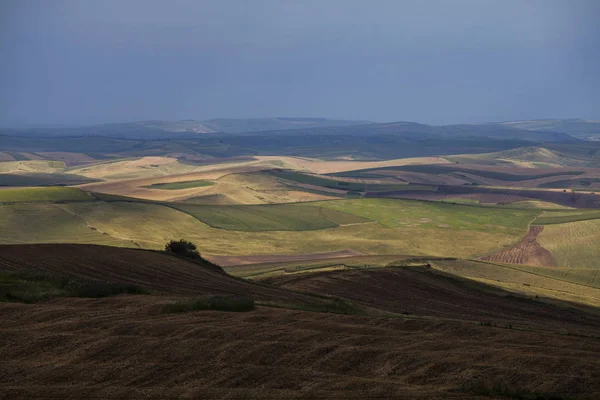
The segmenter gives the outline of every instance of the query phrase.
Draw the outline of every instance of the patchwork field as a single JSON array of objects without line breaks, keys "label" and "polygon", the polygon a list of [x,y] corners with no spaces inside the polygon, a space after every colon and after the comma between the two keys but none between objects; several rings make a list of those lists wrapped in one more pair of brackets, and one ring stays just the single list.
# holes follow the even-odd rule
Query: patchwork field
[{"label": "patchwork field", "polygon": [[600,268],[600,248],[599,244],[600,232],[600,219],[591,220],[549,225],[545,226],[543,232],[539,235],[538,240],[540,244],[551,252],[558,265],[571,268]]},{"label": "patchwork field", "polygon": [[176,190],[200,187],[212,186],[215,183],[210,181],[204,180],[194,180],[190,181],[186,181],[167,183],[161,183],[145,186],[146,188],[150,188],[168,190]]},{"label": "patchwork field", "polygon": [[[356,199],[291,205],[289,209],[279,206],[263,209],[258,215],[246,212],[245,208],[233,207],[225,214],[236,215],[237,220],[230,219],[217,221],[236,229],[248,229],[249,221],[260,221],[264,229],[283,229],[287,230],[251,232],[213,228],[191,215],[166,205],[126,201],[99,201],[65,202],[53,206],[46,203],[21,205],[27,212],[19,213],[19,218],[10,218],[15,213],[17,205],[0,207],[1,219],[6,226],[1,232],[3,243],[24,243],[39,242],[59,242],[60,231],[37,231],[37,224],[52,207],[65,213],[53,214],[56,218],[67,215],[71,224],[77,224],[81,230],[97,232],[102,239],[153,249],[163,248],[165,242],[174,238],[186,238],[195,242],[202,253],[209,255],[292,255],[334,252],[348,250],[370,255],[401,254],[458,257],[477,257],[516,244],[526,232],[528,221],[536,216],[536,210],[517,210],[495,209],[484,214],[476,207],[460,205],[381,199]],[[325,219],[340,226],[308,231],[289,231],[290,227],[296,224],[295,229],[322,227]],[[204,218],[215,220],[214,214],[203,212]],[[202,213],[200,206],[189,205],[195,210]],[[287,210],[293,210],[295,217],[291,219]],[[304,219],[311,215],[310,225]],[[16,236],[7,233],[20,231]]]},{"label": "patchwork field", "polygon": [[359,224],[373,222],[369,219],[323,207],[287,205],[247,206],[212,206],[174,205],[173,207],[193,216],[211,227],[224,229],[246,231],[301,231],[330,228],[342,225]]}]

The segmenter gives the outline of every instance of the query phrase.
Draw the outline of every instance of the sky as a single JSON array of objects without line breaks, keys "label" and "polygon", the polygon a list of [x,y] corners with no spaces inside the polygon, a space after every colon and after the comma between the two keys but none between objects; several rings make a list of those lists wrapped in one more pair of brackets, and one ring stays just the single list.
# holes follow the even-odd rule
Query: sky
[{"label": "sky", "polygon": [[542,118],[600,118],[600,1],[596,0],[227,0],[0,0],[0,125],[39,124],[87,124],[149,120],[278,117],[316,117],[369,120],[378,122],[409,121],[433,124],[471,123]]}]

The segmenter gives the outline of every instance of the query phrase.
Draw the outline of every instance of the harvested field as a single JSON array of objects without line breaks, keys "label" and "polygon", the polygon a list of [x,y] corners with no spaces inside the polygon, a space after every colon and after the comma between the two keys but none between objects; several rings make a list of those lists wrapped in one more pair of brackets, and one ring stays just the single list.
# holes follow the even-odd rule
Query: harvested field
[{"label": "harvested field", "polygon": [[81,153],[65,152],[36,152],[36,154],[50,160],[55,160],[64,161],[67,166],[73,166],[92,163],[97,160],[93,158],[86,154]]},{"label": "harvested field", "polygon": [[0,162],[0,173],[53,173],[62,172],[66,166],[64,162],[58,161],[37,160],[33,161],[25,160],[27,161],[16,161]]},{"label": "harvested field", "polygon": [[511,323],[515,327],[535,329],[544,329],[557,332],[567,325],[561,326],[561,320],[568,321],[571,327],[579,326],[580,332],[600,333],[600,314],[591,315],[575,309],[560,309],[539,301],[509,295],[509,292],[439,271],[429,267],[395,267],[375,269],[359,269],[319,272],[267,278],[261,281],[283,288],[310,293],[326,293],[377,309],[405,315],[420,316],[428,316],[475,321],[494,321],[498,323]]},{"label": "harvested field", "polygon": [[288,292],[280,289],[256,284],[231,277],[218,268],[207,267],[176,257],[151,251],[91,245],[69,245],[42,244],[38,245],[0,245],[0,270],[15,272],[36,271],[52,274],[71,276],[81,279],[120,283],[135,284],[151,291],[152,294],[187,296],[197,296],[205,294],[227,294],[251,296],[259,300],[270,301],[278,303],[305,302],[315,302],[310,296]]},{"label": "harvested field", "polygon": [[271,156],[256,156],[260,161],[281,161],[291,166],[296,167],[292,169],[302,170],[320,174],[334,173],[346,171],[393,166],[428,164],[443,164],[450,162],[444,158],[438,157],[424,157],[408,158],[380,161],[338,161],[336,160],[328,161],[311,158],[299,157]]},{"label": "harvested field", "polygon": [[516,264],[537,265],[542,266],[556,266],[556,262],[551,253],[537,242],[537,236],[541,233],[544,228],[543,226],[531,226],[527,235],[517,245],[505,250],[503,250],[481,258],[484,260],[503,263]]},{"label": "harvested field", "polygon": [[250,313],[228,313],[209,311],[165,315],[159,311],[169,300],[152,296],[127,296],[102,299],[62,299],[35,305],[9,304],[0,308],[0,335],[5,345],[0,348],[0,388],[6,398],[31,399],[43,393],[46,398],[133,398],[137,399],[178,398],[292,399],[409,398],[478,398],[468,390],[470,384],[482,386],[499,382],[516,392],[554,394],[591,400],[600,396],[600,347],[597,339],[540,332],[521,331],[447,321],[378,318],[314,313],[262,307]]},{"label": "harvested field", "polygon": [[538,240],[540,244],[550,251],[556,260],[558,265],[562,267],[577,268],[600,268],[600,247],[599,243],[600,231],[600,219],[589,220],[559,224],[546,225],[543,232],[539,235]]},{"label": "harvested field", "polygon": [[323,207],[303,206],[279,204],[272,205],[218,206],[200,206],[177,204],[172,207],[191,215],[206,224],[214,228],[244,231],[299,231],[331,228],[343,225],[356,224],[372,222],[371,220],[351,214]]},{"label": "harvested field", "polygon": [[337,259],[345,257],[352,257],[361,255],[362,254],[351,250],[342,250],[342,251],[323,253],[304,254],[292,255],[279,255],[245,256],[211,256],[207,257],[213,262],[222,266],[235,266],[253,264],[274,263],[294,261],[307,261],[331,259],[333,258]]},{"label": "harvested field", "polygon": [[[515,199],[524,200],[538,200],[552,203],[567,207],[584,208],[600,208],[600,195],[589,193],[584,193],[578,192],[574,193],[565,191],[548,189],[544,190],[540,189],[534,190],[528,189],[506,188],[497,188],[470,186],[444,186],[440,185],[434,194],[455,197],[470,194],[490,194],[502,196],[498,198],[499,200],[508,196]],[[407,198],[416,194],[421,197],[429,194],[424,192],[414,193],[403,191],[391,191],[389,192],[369,192],[366,197],[379,198]]]},{"label": "harvested field", "polygon": [[12,203],[35,202],[78,201],[90,201],[95,199],[88,193],[76,188],[58,187],[20,187],[18,188],[0,188],[0,203]]},{"label": "harvested field", "polygon": [[[501,290],[427,269],[410,267],[326,272],[281,277],[270,281],[278,286],[250,283],[175,257],[147,251],[89,246],[0,246],[0,269],[19,271],[32,269],[95,279],[134,283],[151,289],[154,295],[129,295],[97,299],[61,298],[31,305],[4,303],[0,306],[0,338],[0,354],[0,390],[5,398],[73,398],[454,398],[474,398],[474,388],[492,390],[498,383],[515,393],[595,399],[600,395],[600,316],[567,307],[567,303],[560,307],[506,294]],[[260,306],[254,311],[239,313],[211,311],[165,314],[163,308],[184,296],[212,292],[252,295],[264,304],[277,303],[305,307],[318,297],[296,291],[286,291],[285,287],[344,297],[371,310],[369,316],[330,314]]]},{"label": "harvested field", "polygon": [[516,293],[532,297],[536,296],[561,301],[568,301],[594,307],[600,307],[600,270],[590,269],[578,269],[493,263],[488,261],[460,260],[434,260],[430,262],[434,268],[471,279]]}]

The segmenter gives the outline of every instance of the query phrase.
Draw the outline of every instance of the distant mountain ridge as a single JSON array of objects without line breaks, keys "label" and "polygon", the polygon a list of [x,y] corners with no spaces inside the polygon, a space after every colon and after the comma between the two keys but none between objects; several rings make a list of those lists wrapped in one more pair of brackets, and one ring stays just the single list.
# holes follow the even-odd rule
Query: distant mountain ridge
[{"label": "distant mountain ridge", "polygon": [[194,138],[215,134],[227,136],[233,135],[252,136],[304,136],[308,137],[337,135],[374,137],[381,136],[394,136],[412,140],[470,138],[483,138],[501,140],[522,140],[534,142],[574,142],[578,140],[568,134],[545,129],[527,130],[509,124],[455,125],[435,126],[410,122],[375,123],[367,121],[333,120],[321,118],[257,118],[255,119],[216,119],[205,121],[186,120],[180,121],[144,121],[129,123],[115,123],[84,127],[58,128],[0,129],[0,135],[12,136],[47,137],[73,137],[98,136],[128,139],[171,139]]},{"label": "distant mountain ridge", "polygon": [[21,134],[31,136],[102,136],[139,139],[166,138],[173,135],[189,134],[232,133],[301,129],[309,128],[340,127],[372,124],[372,121],[356,120],[335,120],[323,118],[309,118],[276,117],[272,118],[230,119],[223,118],[200,121],[192,120],[170,121],[162,121],[158,120],[121,123],[111,123],[87,126],[34,127],[14,128],[0,128],[0,134],[7,135],[16,135]]},{"label": "distant mountain ridge", "polygon": [[600,140],[600,120],[586,119],[542,119],[538,120],[509,121],[498,123],[494,123],[494,125],[499,125],[506,126],[533,131],[547,131],[562,132],[583,140]]}]

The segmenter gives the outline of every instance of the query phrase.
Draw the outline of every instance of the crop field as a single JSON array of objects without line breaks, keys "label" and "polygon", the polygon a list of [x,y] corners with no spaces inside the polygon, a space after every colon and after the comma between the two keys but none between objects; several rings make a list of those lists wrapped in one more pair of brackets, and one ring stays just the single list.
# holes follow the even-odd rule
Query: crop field
[{"label": "crop field", "polygon": [[572,179],[552,181],[538,185],[538,187],[545,188],[583,188],[593,190],[596,188],[596,190],[600,190],[600,178],[582,178],[578,179]]},{"label": "crop field", "polygon": [[600,268],[600,219],[590,220],[557,224],[547,225],[537,239],[540,244],[545,248],[550,251],[559,266],[571,268]]},{"label": "crop field", "polygon": [[163,183],[153,184],[146,186],[142,186],[146,188],[168,190],[177,190],[193,188],[198,187],[202,187],[211,186],[215,183],[210,181],[204,180],[194,180],[192,181],[186,181],[167,183]]},{"label": "crop field", "polygon": [[600,306],[600,269],[581,269],[503,264],[464,260],[450,261],[435,260],[431,262],[437,269],[495,286],[518,293],[549,298],[566,300],[597,307]]},{"label": "crop field", "polygon": [[587,220],[600,219],[600,210],[590,209],[578,209],[576,210],[552,211],[544,211],[534,222],[535,225],[546,225],[567,223]]},{"label": "crop field", "polygon": [[[339,213],[327,214],[338,223],[347,223],[350,219],[364,221],[359,223],[308,231],[269,231],[255,232],[212,228],[191,215],[167,206],[151,203],[124,201],[89,201],[69,202],[53,205],[46,203],[36,203],[23,204],[29,212],[16,218],[11,218],[16,209],[8,206],[0,207],[2,225],[7,224],[0,231],[0,237],[3,243],[62,242],[79,242],[77,230],[69,225],[76,222],[86,232],[93,231],[99,234],[89,238],[90,243],[102,242],[109,239],[127,245],[160,250],[167,241],[176,238],[185,238],[196,243],[200,251],[207,255],[291,255],[336,252],[349,250],[367,255],[394,255],[401,254],[458,257],[477,257],[516,244],[526,232],[526,217],[520,227],[518,218],[496,221],[497,225],[480,226],[470,223],[450,225],[446,226],[424,221],[421,215],[407,212],[396,215],[385,215],[385,204],[396,200],[384,200],[366,199],[366,208],[357,207],[358,212],[379,209],[378,214],[347,216],[354,213],[341,209]],[[49,210],[53,211],[53,228],[39,229],[38,225]],[[334,209],[330,206],[336,201],[330,201],[294,206]],[[393,229],[378,223],[363,223],[375,215],[385,223],[395,222]],[[500,210],[509,214],[500,213],[498,217],[508,215],[516,210]],[[65,227],[61,228],[60,218],[66,218]],[[449,204],[440,204],[449,207],[469,207]],[[75,236],[66,234],[66,230],[75,232]],[[392,207],[388,212],[401,212]],[[58,213],[52,207],[67,212]],[[513,222],[518,225],[508,227]]]},{"label": "crop field", "polygon": [[5,204],[0,206],[0,244],[17,243],[84,243],[134,247],[134,243],[124,239],[118,239],[103,233],[88,225],[80,218],[62,209],[58,205],[46,203],[24,203],[20,204]]},{"label": "crop field", "polygon": [[19,161],[0,162],[0,173],[53,173],[62,172],[67,165],[62,161],[32,160],[25,160]]},{"label": "crop field", "polygon": [[248,279],[260,279],[266,277],[298,273],[301,272],[313,272],[331,268],[381,268],[391,264],[399,263],[410,256],[392,255],[384,255],[382,256],[358,256],[336,257],[321,259],[297,261],[292,261],[270,262],[255,264],[224,266],[225,271],[232,275],[242,277]]},{"label": "crop field", "polygon": [[328,207],[374,220],[389,228],[412,227],[439,228],[453,230],[486,231],[495,230],[524,232],[532,220],[541,213],[537,210],[492,208],[436,202],[427,202],[393,199],[356,199],[311,203],[319,206]]},{"label": "crop field", "polygon": [[454,174],[467,173],[480,176],[486,178],[505,181],[521,181],[545,178],[558,176],[571,175],[580,175],[584,173],[583,171],[560,171],[549,173],[519,174],[506,172],[502,172],[499,167],[497,170],[487,170],[480,168],[474,169],[457,167],[453,165],[448,166],[444,165],[405,165],[407,166],[389,167],[361,170],[339,173],[333,175],[347,177],[367,177],[372,173],[376,174],[380,171],[401,171],[431,174]]},{"label": "crop field", "polygon": [[211,227],[230,230],[253,231],[298,231],[331,228],[343,225],[373,222],[369,219],[331,209],[320,207],[290,205],[224,206],[210,206],[172,205],[176,208],[193,216]]},{"label": "crop field", "polygon": [[4,188],[0,189],[0,203],[36,202],[76,201],[80,201],[93,200],[94,198],[88,193],[76,188],[62,187],[29,187],[25,188]]},{"label": "crop field", "polygon": [[302,184],[306,184],[325,188],[349,191],[357,191],[362,192],[367,191],[372,192],[402,190],[423,190],[428,191],[435,190],[436,186],[426,185],[389,184],[366,183],[352,182],[339,180],[313,175],[304,174],[299,172],[282,170],[267,172],[278,178]]},{"label": "crop field", "polygon": [[86,177],[68,174],[58,173],[20,173],[18,174],[0,174],[0,186],[41,186],[64,185],[76,185],[94,182],[94,180]]}]

